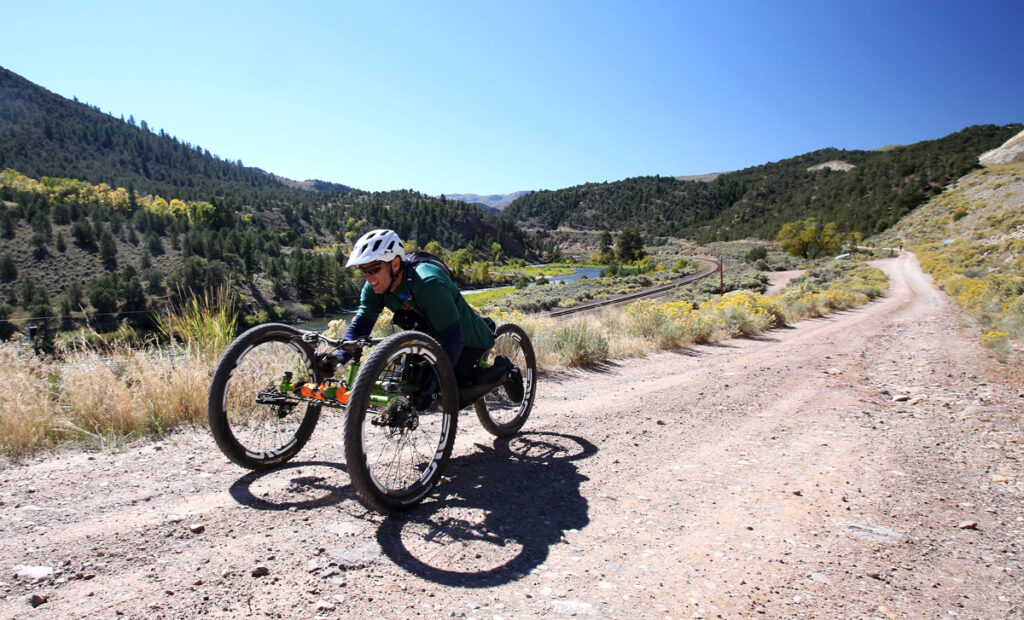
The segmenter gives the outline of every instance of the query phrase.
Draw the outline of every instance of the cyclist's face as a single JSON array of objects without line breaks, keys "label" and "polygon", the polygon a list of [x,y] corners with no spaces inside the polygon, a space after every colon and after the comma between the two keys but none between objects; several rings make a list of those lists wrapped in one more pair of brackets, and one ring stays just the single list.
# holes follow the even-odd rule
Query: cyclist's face
[{"label": "cyclist's face", "polygon": [[370,283],[373,290],[376,294],[381,294],[392,288],[393,280],[393,265],[383,261],[376,261],[376,262],[360,265],[359,268],[366,281]]}]

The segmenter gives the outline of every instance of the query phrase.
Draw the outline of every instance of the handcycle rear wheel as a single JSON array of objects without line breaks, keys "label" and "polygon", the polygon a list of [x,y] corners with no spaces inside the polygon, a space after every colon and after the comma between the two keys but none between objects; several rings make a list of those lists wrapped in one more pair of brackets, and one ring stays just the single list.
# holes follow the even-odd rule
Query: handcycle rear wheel
[{"label": "handcycle rear wheel", "polygon": [[[407,510],[419,503],[439,482],[451,454],[457,425],[458,393],[451,364],[436,340],[421,332],[405,331],[392,335],[377,344],[360,368],[349,396],[345,424],[345,447],[346,463],[353,486],[361,499],[372,508],[384,512]],[[432,374],[436,375],[440,398],[430,403],[419,402],[417,392]]]},{"label": "handcycle rear wheel", "polygon": [[214,372],[208,395],[208,418],[213,437],[223,453],[233,462],[248,469],[265,470],[284,463],[297,454],[310,438],[319,418],[321,405],[288,398],[279,391],[280,383],[286,371],[292,373],[292,381],[296,384],[315,380],[312,345],[301,340],[302,332],[288,325],[271,323],[255,327],[238,336],[225,351]]},{"label": "handcycle rear wheel", "polygon": [[532,408],[535,397],[536,363],[535,353],[529,338],[522,328],[512,323],[504,323],[495,329],[495,343],[488,353],[488,363],[493,364],[496,355],[502,355],[509,359],[519,370],[523,380],[524,395],[522,401],[518,403],[512,400],[504,386],[497,388],[473,404],[474,408],[481,425],[490,433],[498,437],[511,436],[520,430],[527,420]]}]

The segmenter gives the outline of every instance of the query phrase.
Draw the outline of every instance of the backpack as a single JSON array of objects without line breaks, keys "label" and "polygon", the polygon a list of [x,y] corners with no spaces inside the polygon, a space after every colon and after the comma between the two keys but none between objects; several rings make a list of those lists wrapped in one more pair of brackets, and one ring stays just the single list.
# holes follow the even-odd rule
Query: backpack
[{"label": "backpack", "polygon": [[414,269],[417,264],[424,263],[428,263],[436,266],[442,269],[450,279],[458,285],[454,272],[445,264],[443,260],[429,252],[423,251],[417,251],[406,254],[406,259],[408,263],[408,268]]},{"label": "backpack", "polygon": [[[409,295],[412,296],[412,273],[417,265],[423,263],[428,263],[440,268],[458,287],[458,282],[453,271],[446,265],[442,259],[431,253],[423,251],[417,251],[406,254],[406,275],[409,279],[410,287]],[[431,333],[419,315],[411,311],[401,310],[394,313],[393,323],[405,330],[414,329]],[[384,295],[379,293],[378,297],[383,305]]]},{"label": "backpack", "polygon": [[[428,263],[440,268],[458,287],[459,283],[455,276],[454,272],[445,264],[443,260],[431,253],[423,251],[409,252],[405,256],[406,266],[406,273],[405,277],[409,279],[410,287],[409,293],[411,298],[412,292],[412,273],[417,265],[423,263]],[[378,298],[383,304],[384,294],[377,294]]]}]

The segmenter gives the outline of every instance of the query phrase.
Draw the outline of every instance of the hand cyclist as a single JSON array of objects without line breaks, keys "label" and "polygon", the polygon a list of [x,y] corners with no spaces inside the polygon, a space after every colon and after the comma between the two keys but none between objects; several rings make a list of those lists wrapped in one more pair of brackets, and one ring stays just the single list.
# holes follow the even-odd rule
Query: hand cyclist
[{"label": "hand cyclist", "polygon": [[[491,369],[482,372],[477,366],[477,361],[494,343],[493,327],[475,312],[464,299],[456,284],[441,267],[427,262],[412,265],[407,261],[403,242],[394,231],[382,229],[368,232],[357,241],[345,267],[357,266],[366,280],[361,291],[359,308],[344,336],[343,340],[353,340],[368,336],[385,306],[394,313],[393,323],[404,329],[416,329],[427,333],[437,339],[451,362],[459,389],[490,382],[508,372],[509,377],[504,386],[509,398],[515,402],[521,402],[524,394],[523,380],[518,368],[503,356],[497,356]],[[330,376],[339,365],[349,361],[350,355],[345,352],[324,355],[319,361],[323,371]],[[420,390],[417,406],[425,409],[437,388],[436,377],[432,376],[426,387]]]}]

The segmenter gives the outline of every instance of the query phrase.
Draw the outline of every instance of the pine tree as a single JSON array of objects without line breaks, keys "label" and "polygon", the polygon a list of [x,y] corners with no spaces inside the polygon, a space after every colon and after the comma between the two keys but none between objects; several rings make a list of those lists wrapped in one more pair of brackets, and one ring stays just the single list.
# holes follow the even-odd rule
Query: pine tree
[{"label": "pine tree", "polygon": [[117,250],[116,244],[112,236],[108,231],[104,230],[100,239],[100,249],[99,247],[100,259],[105,263],[116,264]]},{"label": "pine tree", "polygon": [[9,253],[6,253],[2,256],[0,256],[0,281],[9,282],[15,280],[17,277],[17,270],[15,262]]}]

